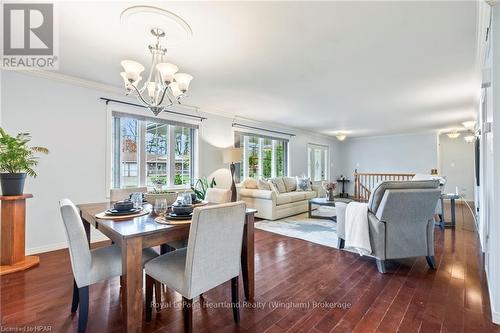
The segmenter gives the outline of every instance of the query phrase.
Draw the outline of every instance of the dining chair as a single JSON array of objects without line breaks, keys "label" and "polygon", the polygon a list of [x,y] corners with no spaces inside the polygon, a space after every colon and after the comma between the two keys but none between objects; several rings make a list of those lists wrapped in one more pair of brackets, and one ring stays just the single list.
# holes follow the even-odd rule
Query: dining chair
[{"label": "dining chair", "polygon": [[[73,297],[71,309],[71,313],[75,313],[79,307],[78,330],[79,333],[85,332],[88,318],[89,290],[89,285],[115,277],[122,276],[122,258],[121,249],[118,245],[113,245],[90,250],[88,242],[81,218],[75,205],[68,199],[64,199],[60,201],[60,209],[67,238],[69,245],[70,258],[74,279]],[[143,249],[143,264],[152,259],[158,256],[157,252],[150,248]]]},{"label": "dining chair", "polygon": [[[231,190],[216,188],[208,188],[205,195],[205,201],[212,203],[218,204],[227,203],[231,202]],[[187,247],[187,240],[179,240],[177,241],[173,241],[166,244],[172,249],[179,249]],[[169,251],[164,248],[161,252],[163,254]]]},{"label": "dining chair", "polygon": [[238,286],[243,232],[245,217],[245,202],[238,202],[195,208],[190,228],[187,248],[180,249],[160,256],[146,263],[145,267],[146,275],[146,321],[150,321],[152,312],[151,302],[153,286],[159,282],[182,295],[182,305],[186,332],[192,332],[193,299],[203,293],[231,279],[232,308],[234,321],[239,324],[239,293]]},{"label": "dining chair", "polygon": [[112,188],[110,191],[110,201],[113,202],[128,199],[132,193],[138,192],[145,193],[147,192],[147,187],[134,187],[132,188]]}]

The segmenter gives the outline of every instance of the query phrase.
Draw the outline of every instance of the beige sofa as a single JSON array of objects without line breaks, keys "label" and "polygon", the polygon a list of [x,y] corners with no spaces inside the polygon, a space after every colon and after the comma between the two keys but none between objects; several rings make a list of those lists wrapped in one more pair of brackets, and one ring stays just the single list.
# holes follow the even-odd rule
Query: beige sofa
[{"label": "beige sofa", "polygon": [[[252,179],[248,179],[242,183],[239,193],[240,199],[246,202],[247,207],[256,209],[258,211],[255,216],[259,218],[270,220],[274,220],[306,212],[308,211],[308,200],[323,194],[323,190],[320,184],[313,184],[310,191],[297,191],[296,178],[288,177],[279,177],[268,180],[270,189],[264,189],[266,186],[259,186],[259,182],[263,182],[262,180],[256,181]],[[275,184],[280,184],[280,178],[286,186],[278,188]]]}]

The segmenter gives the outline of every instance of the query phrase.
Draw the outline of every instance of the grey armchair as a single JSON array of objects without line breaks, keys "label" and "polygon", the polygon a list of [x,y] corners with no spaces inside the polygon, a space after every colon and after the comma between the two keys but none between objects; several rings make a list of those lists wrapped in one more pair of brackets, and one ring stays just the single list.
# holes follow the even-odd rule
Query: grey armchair
[{"label": "grey armchair", "polygon": [[[425,256],[430,267],[435,269],[434,248],[434,221],[433,216],[440,196],[439,181],[435,180],[427,180],[423,181],[385,181],[380,183],[373,189],[368,202],[368,215],[370,239],[370,243],[372,250],[372,256],[376,258],[378,271],[382,273],[386,273],[385,264],[386,260],[421,256]],[[337,216],[337,231],[339,239],[339,248],[344,248],[345,230],[345,211],[348,204],[340,202],[336,204]]]}]

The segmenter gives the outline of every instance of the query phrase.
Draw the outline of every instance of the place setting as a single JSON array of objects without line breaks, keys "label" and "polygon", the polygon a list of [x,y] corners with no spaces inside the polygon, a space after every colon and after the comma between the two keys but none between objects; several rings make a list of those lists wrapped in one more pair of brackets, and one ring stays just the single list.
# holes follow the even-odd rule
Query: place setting
[{"label": "place setting", "polygon": [[144,204],[146,203],[144,199],[143,193],[137,192],[131,194],[129,199],[121,200],[113,203],[111,208],[108,209],[103,212],[96,214],[95,217],[101,219],[115,220],[118,219],[127,219],[140,216],[146,215],[150,213],[150,210],[146,209]]},{"label": "place setting", "polygon": [[191,223],[194,208],[198,206],[202,206],[207,204],[208,202],[197,198],[194,193],[185,193],[178,196],[177,200],[169,207],[163,200],[159,199],[155,202],[154,211],[158,216],[155,220],[157,223],[164,224],[187,224]]}]

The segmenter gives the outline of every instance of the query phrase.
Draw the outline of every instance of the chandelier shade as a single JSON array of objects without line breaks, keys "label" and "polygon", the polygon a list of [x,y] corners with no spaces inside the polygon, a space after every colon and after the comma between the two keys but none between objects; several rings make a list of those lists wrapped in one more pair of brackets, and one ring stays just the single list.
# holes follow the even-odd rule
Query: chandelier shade
[{"label": "chandelier shade", "polygon": [[178,71],[178,67],[175,65],[168,63],[160,63],[156,65],[156,68],[159,72],[161,76],[162,81],[166,84],[168,85],[173,82],[174,78],[174,74]]},{"label": "chandelier shade", "polygon": [[165,32],[158,28],[153,28],[150,33],[156,37],[156,43],[149,45],[149,50],[151,54],[151,66],[146,81],[139,87],[138,83],[142,80],[141,74],[146,68],[138,62],[131,60],[123,60],[121,64],[125,71],[120,73],[128,94],[132,93],[157,116],[161,112],[167,107],[176,104],[180,104],[180,99],[185,97],[194,76],[184,73],[177,73],[179,69],[175,64],[165,62],[167,49],[162,46],[159,39],[165,37]]},{"label": "chandelier shade", "polygon": [[178,84],[178,87],[180,91],[184,93],[188,90],[190,83],[193,78],[191,75],[184,73],[179,73],[175,74],[175,79]]}]

